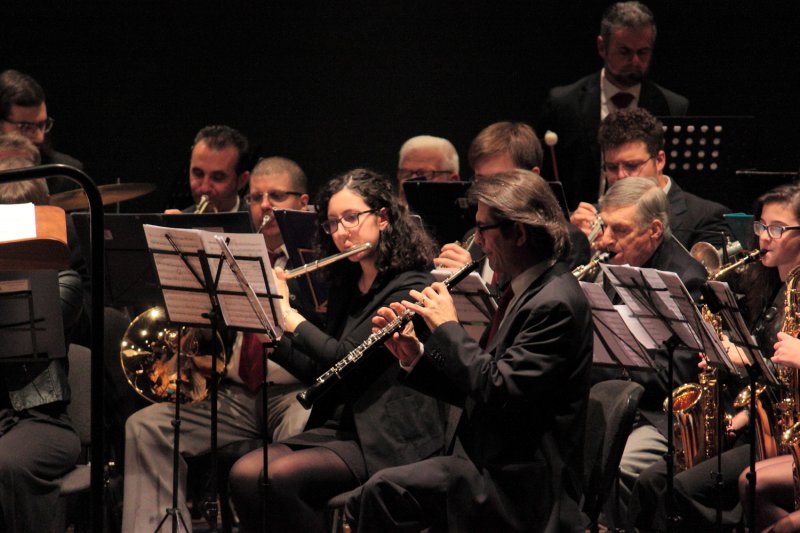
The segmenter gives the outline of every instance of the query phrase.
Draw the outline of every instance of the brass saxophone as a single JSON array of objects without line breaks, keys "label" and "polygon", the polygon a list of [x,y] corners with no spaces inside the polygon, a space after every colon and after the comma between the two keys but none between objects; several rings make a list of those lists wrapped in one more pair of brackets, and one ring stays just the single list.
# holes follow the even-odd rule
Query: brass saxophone
[{"label": "brass saxophone", "polygon": [[[781,435],[781,451],[785,454],[791,454],[793,458],[794,503],[796,509],[800,509],[800,389],[800,370],[780,365],[777,368],[777,376],[781,386],[781,396],[778,402],[778,412],[777,416],[779,425],[783,431]],[[797,337],[800,332],[800,321],[797,314],[800,312],[797,288],[797,282],[800,277],[800,265],[793,268],[786,277],[786,289],[785,312],[781,331],[792,336]]]},{"label": "brass saxophone", "polygon": [[[698,375],[698,383],[687,383],[672,391],[674,426],[674,461],[676,472],[687,470],[698,463],[715,456],[719,453],[718,446],[718,369],[709,366]],[[713,313],[704,305],[702,309],[703,318],[714,328],[718,335],[722,335],[721,317]],[[666,398],[662,408],[668,411],[668,403]]]}]

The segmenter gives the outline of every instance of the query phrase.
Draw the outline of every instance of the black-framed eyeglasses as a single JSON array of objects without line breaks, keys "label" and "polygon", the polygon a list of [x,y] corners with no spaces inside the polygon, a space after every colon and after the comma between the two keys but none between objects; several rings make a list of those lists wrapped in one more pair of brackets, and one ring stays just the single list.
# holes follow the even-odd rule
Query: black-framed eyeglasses
[{"label": "black-framed eyeglasses", "polygon": [[438,177],[444,177],[451,176],[454,172],[451,170],[427,170],[419,169],[415,170],[403,169],[397,169],[397,176],[399,181],[405,181],[414,178],[423,178],[427,181],[435,180]]},{"label": "black-framed eyeglasses", "polygon": [[604,163],[604,168],[607,173],[616,174],[622,169],[628,175],[636,173],[641,167],[654,158],[654,156],[651,156],[644,160],[634,161],[623,161],[615,163]]},{"label": "black-framed eyeglasses", "polygon": [[271,191],[266,193],[260,192],[253,192],[246,195],[244,197],[245,202],[250,205],[255,204],[261,204],[265,195],[269,198],[270,202],[275,203],[283,202],[290,196],[301,196],[305,193],[294,191]]},{"label": "black-framed eyeglasses", "polygon": [[37,130],[41,130],[46,133],[52,130],[55,121],[53,117],[49,117],[43,121],[37,122],[18,121],[20,122],[10,120],[7,118],[2,118],[3,121],[16,126],[17,130],[21,133],[27,135],[34,134]]},{"label": "black-framed eyeglasses", "polygon": [[790,230],[795,230],[800,229],[800,226],[765,225],[765,224],[759,221],[753,221],[753,228],[755,235],[759,236],[766,230],[769,236],[773,239],[780,239],[785,231]]},{"label": "black-framed eyeglasses", "polygon": [[489,224],[482,225],[480,224],[476,224],[476,232],[478,236],[482,237],[484,232],[487,230],[498,228],[511,225],[513,223],[509,220],[505,220],[500,222]]},{"label": "black-framed eyeglasses", "polygon": [[330,235],[336,232],[340,223],[345,228],[352,228],[357,227],[360,223],[360,216],[364,214],[376,213],[380,209],[372,209],[354,213],[349,213],[338,219],[333,219],[321,224],[323,232]]}]

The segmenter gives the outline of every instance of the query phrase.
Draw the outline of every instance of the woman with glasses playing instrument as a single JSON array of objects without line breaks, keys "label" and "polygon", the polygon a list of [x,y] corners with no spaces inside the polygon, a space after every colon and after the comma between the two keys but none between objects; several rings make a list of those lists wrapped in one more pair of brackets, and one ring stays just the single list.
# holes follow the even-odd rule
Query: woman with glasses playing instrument
[{"label": "woman with glasses playing instrument", "polygon": [[[324,529],[324,505],[330,497],[359,485],[376,471],[387,466],[405,464],[442,453],[445,441],[443,417],[437,402],[400,384],[397,362],[383,347],[370,358],[365,360],[313,407],[306,433],[268,446],[267,495],[270,531],[320,530]],[[409,298],[410,289],[420,290],[434,281],[428,272],[436,251],[434,243],[409,217],[387,178],[366,170],[357,169],[333,179],[322,189],[318,202],[319,221],[318,254],[322,258],[368,242],[373,247],[331,265],[327,271],[331,278],[326,331],[319,330],[293,309],[285,309],[286,330],[271,358],[309,383],[369,337],[372,331],[371,319],[380,307]],[[263,470],[263,450],[257,450],[241,458],[231,470],[231,491],[243,531],[260,531],[264,495],[259,486]]]},{"label": "woman with glasses playing instrument", "polygon": [[[763,352],[772,357],[771,362],[792,368],[800,368],[800,341],[781,330],[787,319],[796,321],[799,317],[795,316],[797,309],[789,310],[792,316],[786,317],[786,283],[791,271],[800,264],[800,184],[787,184],[773,189],[758,199],[753,230],[758,237],[759,246],[764,252],[759,263],[747,271],[749,275],[741,287],[749,289],[745,297],[749,307],[763,309],[762,315],[773,320],[765,320],[762,327],[757,326],[755,333]],[[751,524],[751,531],[759,531],[769,528],[773,531],[795,531],[800,529],[800,513],[796,513],[793,474],[793,455],[782,455],[757,462],[756,470],[755,524]],[[747,475],[749,469],[745,469],[739,479],[740,496],[746,509],[749,505],[749,485]]]}]

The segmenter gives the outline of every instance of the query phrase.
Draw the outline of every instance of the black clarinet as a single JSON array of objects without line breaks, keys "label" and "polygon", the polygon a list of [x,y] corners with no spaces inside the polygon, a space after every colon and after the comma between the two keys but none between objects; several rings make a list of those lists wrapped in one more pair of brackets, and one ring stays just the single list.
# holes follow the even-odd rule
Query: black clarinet
[{"label": "black clarinet", "polygon": [[[407,309],[378,331],[373,333],[363,342],[316,379],[315,383],[305,390],[297,394],[297,399],[304,408],[310,409],[317,400],[326,393],[337,383],[363,358],[373,352],[391,337],[394,333],[399,331],[414,317],[415,313],[409,309]],[[443,281],[448,290],[460,283],[466,276],[480,266],[483,257],[466,265],[455,272]]]}]

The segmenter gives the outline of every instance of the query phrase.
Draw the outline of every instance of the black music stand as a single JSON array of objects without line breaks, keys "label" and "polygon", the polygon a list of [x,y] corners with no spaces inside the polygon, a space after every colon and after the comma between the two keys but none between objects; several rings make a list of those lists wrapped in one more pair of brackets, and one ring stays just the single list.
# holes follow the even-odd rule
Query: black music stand
[{"label": "black music stand", "polygon": [[474,227],[475,206],[470,206],[467,197],[467,192],[473,182],[435,182],[410,180],[403,183],[403,190],[410,209],[421,217],[425,229],[441,244],[460,241],[467,232]]},{"label": "black music stand", "polygon": [[659,117],[664,125],[666,164],[663,173],[675,179],[683,188],[704,198],[710,198],[735,210],[747,211],[751,207],[741,205],[744,198],[734,179],[735,170],[746,167],[752,161],[754,133],[753,116],[683,116],[681,117]]},{"label": "black music stand", "polygon": [[[239,312],[243,306],[237,300],[248,297],[231,288],[239,283],[231,278],[232,274],[224,269],[215,233],[195,230],[180,230],[146,225],[144,229],[163,293],[165,305],[170,322],[181,325],[211,328],[214,335],[221,335],[227,329],[246,331],[261,331],[259,324],[249,325],[248,314]],[[266,247],[260,234],[229,234],[225,237],[236,239],[237,244],[261,254],[241,258],[251,262],[250,268],[258,269],[263,277],[263,293],[256,296],[264,299],[277,317],[273,299],[280,297],[269,280],[264,262],[268,263]],[[212,531],[216,530],[217,513],[217,385],[218,373],[216,364],[212,364],[211,395],[211,446],[210,488],[208,516]],[[177,506],[177,474],[173,474],[173,507],[168,509],[157,530],[171,516],[173,521],[173,533],[176,529],[178,520],[184,521]],[[178,465],[179,430],[176,426],[173,469],[177,473]],[[179,427],[179,408],[176,401],[176,420]],[[214,353],[211,361],[217,361]]]},{"label": "black music stand", "polygon": [[2,349],[0,356],[0,363],[37,363],[66,357],[66,349],[58,287],[57,274],[53,271],[28,271],[24,272],[0,271],[0,345]]},{"label": "black music stand", "polygon": [[[490,322],[497,308],[497,304],[485,282],[477,272],[472,272],[450,290],[456,309],[459,322],[473,340],[479,341]],[[444,282],[453,272],[446,269],[436,269],[431,272],[438,282]]]},{"label": "black music stand", "polygon": [[[156,305],[163,305],[162,296],[143,229],[144,224],[184,229],[195,228],[230,233],[252,233],[252,221],[248,212],[168,215],[166,214],[105,214],[103,218],[104,224],[104,269],[102,273],[106,290],[105,297],[106,305],[118,307],[132,306],[138,308],[149,308]],[[91,245],[89,241],[89,213],[71,213],[83,251],[91,251]]]},{"label": "black music stand", "polygon": [[681,346],[693,351],[716,352],[721,348],[712,343],[703,325],[703,321],[688,292],[677,274],[649,269],[602,264],[601,268],[620,296],[659,346],[653,353],[666,353],[668,364],[666,371],[667,409],[667,450],[664,456],[667,467],[667,529],[671,532],[679,519],[673,510],[674,446],[674,414],[672,393],[674,377],[674,351]]}]

